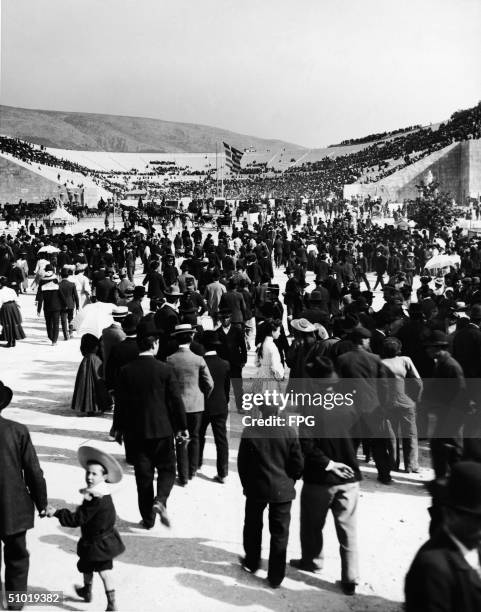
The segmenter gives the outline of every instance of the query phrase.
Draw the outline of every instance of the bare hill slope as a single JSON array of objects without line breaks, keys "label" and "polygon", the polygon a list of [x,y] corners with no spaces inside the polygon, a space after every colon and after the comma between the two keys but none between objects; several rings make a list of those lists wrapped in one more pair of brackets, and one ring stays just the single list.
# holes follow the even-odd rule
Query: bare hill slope
[{"label": "bare hill slope", "polygon": [[216,142],[221,144],[223,140],[241,149],[251,147],[261,150],[272,149],[278,150],[285,147],[291,150],[304,151],[303,147],[277,140],[263,139],[209,126],[135,117],[71,112],[34,110],[0,105],[0,134],[23,139],[33,143],[64,149],[119,152],[198,153],[215,151]]}]

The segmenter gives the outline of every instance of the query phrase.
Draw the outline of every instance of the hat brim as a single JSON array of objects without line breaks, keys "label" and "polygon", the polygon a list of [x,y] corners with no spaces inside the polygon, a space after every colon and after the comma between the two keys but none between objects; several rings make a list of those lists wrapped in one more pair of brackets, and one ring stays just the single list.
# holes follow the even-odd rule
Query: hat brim
[{"label": "hat brim", "polygon": [[195,334],[197,330],[196,329],[192,329],[190,330],[180,330],[172,332],[171,332],[170,336],[172,337],[178,335],[191,334]]},{"label": "hat brim", "polygon": [[79,447],[78,452],[78,459],[81,466],[82,466],[85,470],[89,462],[93,462],[101,464],[106,469],[107,473],[105,481],[114,484],[120,482],[123,477],[123,471],[121,466],[115,458],[109,454],[89,445],[84,445]]},{"label": "hat brim", "polygon": [[296,330],[305,333],[311,333],[316,331],[316,327],[312,324],[311,323],[309,327],[305,328],[300,327],[297,321],[293,320],[292,322],[291,320],[291,326]]},{"label": "hat brim", "polygon": [[13,393],[12,389],[4,385],[1,389],[0,392],[0,411],[1,411],[9,405],[13,397]]}]

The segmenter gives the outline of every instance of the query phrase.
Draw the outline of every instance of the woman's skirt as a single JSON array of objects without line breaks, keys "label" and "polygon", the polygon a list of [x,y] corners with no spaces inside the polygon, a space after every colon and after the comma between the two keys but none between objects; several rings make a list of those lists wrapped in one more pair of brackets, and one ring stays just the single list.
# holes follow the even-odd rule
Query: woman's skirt
[{"label": "woman's skirt", "polygon": [[15,301],[11,301],[3,304],[0,310],[0,323],[2,326],[3,336],[9,345],[10,344],[17,340],[23,339],[26,337],[22,326],[22,319],[19,307]]}]

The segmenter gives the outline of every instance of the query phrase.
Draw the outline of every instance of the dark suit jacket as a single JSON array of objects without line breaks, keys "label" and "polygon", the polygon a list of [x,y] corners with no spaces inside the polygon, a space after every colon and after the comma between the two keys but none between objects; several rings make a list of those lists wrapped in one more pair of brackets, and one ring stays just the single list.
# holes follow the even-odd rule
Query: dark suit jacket
[{"label": "dark suit jacket", "polygon": [[230,366],[228,362],[217,355],[205,355],[204,357],[212,377],[214,383],[214,387],[210,395],[205,398],[205,413],[211,415],[224,414],[228,414],[228,408],[230,389]]},{"label": "dark suit jacket", "polygon": [[79,300],[76,285],[72,282],[67,279],[62,279],[59,284],[59,292],[63,295],[66,305],[66,309],[79,309]]},{"label": "dark suit jacket", "polygon": [[477,378],[481,377],[481,329],[476,325],[471,323],[466,327],[455,332],[453,342],[453,347],[452,356],[456,359],[463,369],[464,374],[466,378]]},{"label": "dark suit jacket", "polygon": [[481,608],[481,580],[476,571],[469,566],[456,545],[445,531],[440,531],[420,548],[407,574],[405,586],[406,612],[479,612]]},{"label": "dark suit jacket", "polygon": [[117,404],[114,416],[114,429],[118,431],[127,432],[137,439],[152,439],[172,436],[174,432],[186,429],[186,419],[184,406],[180,392],[180,387],[172,367],[149,356],[139,356],[138,358],[121,368],[116,391]]},{"label": "dark suit jacket", "polygon": [[243,367],[247,361],[247,350],[243,331],[238,328],[231,325],[227,335],[222,326],[217,329],[218,337],[221,343],[217,351],[219,357],[228,361],[231,367]]},{"label": "dark suit jacket", "polygon": [[299,479],[302,473],[304,461],[296,431],[289,427],[262,427],[254,426],[244,428],[238,451],[238,472],[243,488],[245,496],[258,501],[272,503],[279,503],[291,501],[295,498],[295,480]]},{"label": "dark suit jacket", "polygon": [[105,373],[105,379],[108,389],[112,389],[116,386],[116,381],[120,373],[120,369],[124,366],[137,358],[139,354],[139,350],[136,339],[135,337],[127,337],[118,344],[113,346],[106,364]]},{"label": "dark suit jacket", "polygon": [[33,527],[34,523],[34,504],[39,512],[47,507],[47,492],[45,480],[34,448],[31,441],[28,429],[22,424],[0,417],[0,537],[3,537],[25,531]]},{"label": "dark suit jacket", "polygon": [[234,290],[229,290],[222,295],[219,304],[219,308],[230,308],[232,311],[232,315],[231,319],[232,323],[243,323],[246,319],[246,310],[243,296],[238,292]]},{"label": "dark suit jacket", "polygon": [[106,278],[98,281],[96,285],[96,299],[101,302],[107,303],[111,303],[116,304],[118,299],[118,292],[115,284],[110,278]]},{"label": "dark suit jacket", "polygon": [[344,378],[352,379],[352,386],[356,391],[355,407],[361,412],[365,414],[372,413],[376,408],[380,407],[385,410],[390,408],[390,401],[387,371],[379,356],[360,348],[355,347],[354,349],[340,355],[337,360],[340,375]]}]

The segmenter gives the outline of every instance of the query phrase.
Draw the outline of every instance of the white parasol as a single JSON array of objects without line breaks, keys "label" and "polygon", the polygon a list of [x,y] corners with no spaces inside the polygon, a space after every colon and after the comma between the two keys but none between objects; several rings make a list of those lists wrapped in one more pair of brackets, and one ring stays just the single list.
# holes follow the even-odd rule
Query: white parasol
[{"label": "white parasol", "polygon": [[80,336],[87,333],[92,334],[98,338],[100,338],[102,334],[102,330],[109,326],[113,323],[112,310],[114,305],[110,303],[97,302],[95,303],[86,305],[77,314],[74,318],[72,323],[74,328]]},{"label": "white parasol", "polygon": [[45,245],[39,249],[38,253],[46,253],[50,254],[55,253],[59,253],[60,251],[61,250],[56,247],[55,247],[52,245]]},{"label": "white parasol", "polygon": [[425,269],[435,269],[449,267],[455,267],[460,264],[460,256],[456,254],[452,255],[440,254],[432,257],[425,265]]}]

